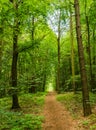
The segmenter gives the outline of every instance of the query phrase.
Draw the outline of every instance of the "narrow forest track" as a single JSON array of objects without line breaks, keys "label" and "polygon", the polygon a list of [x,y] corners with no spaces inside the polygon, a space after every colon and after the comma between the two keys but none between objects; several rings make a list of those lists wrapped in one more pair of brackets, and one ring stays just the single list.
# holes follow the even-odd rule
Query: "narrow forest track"
[{"label": "narrow forest track", "polygon": [[47,96],[46,96],[44,109],[44,113],[43,113],[45,117],[45,120],[43,124],[43,130],[80,130],[77,128],[76,127],[77,124],[76,123],[72,118],[69,113],[64,107],[63,105],[62,107],[62,104],[56,100],[56,93],[52,92],[50,92],[50,94],[49,92]]}]

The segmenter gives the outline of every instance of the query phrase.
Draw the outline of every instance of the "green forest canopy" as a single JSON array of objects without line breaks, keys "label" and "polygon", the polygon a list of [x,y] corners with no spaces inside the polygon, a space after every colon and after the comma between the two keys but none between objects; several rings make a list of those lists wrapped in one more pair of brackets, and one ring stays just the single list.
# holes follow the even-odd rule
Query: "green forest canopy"
[{"label": "green forest canopy", "polygon": [[[31,0],[0,0],[0,97],[2,97],[10,94],[13,98],[13,104],[18,100],[17,93],[26,93],[31,92],[29,93],[34,93],[38,91],[45,91],[49,83],[52,83],[55,90],[59,92],[74,91],[78,91],[82,89],[81,79],[80,75],[80,71],[77,42],[76,37],[76,29],[75,18],[74,1],[72,0]],[[96,5],[96,1],[94,0],[86,1],[88,0],[80,0],[80,16],[82,40],[84,52],[85,68],[86,68],[87,82],[89,90],[95,92],[96,90],[96,43],[95,45],[96,37],[96,19],[95,17],[96,13],[95,9]],[[18,102],[15,106],[13,105],[14,108],[19,106]]]}]

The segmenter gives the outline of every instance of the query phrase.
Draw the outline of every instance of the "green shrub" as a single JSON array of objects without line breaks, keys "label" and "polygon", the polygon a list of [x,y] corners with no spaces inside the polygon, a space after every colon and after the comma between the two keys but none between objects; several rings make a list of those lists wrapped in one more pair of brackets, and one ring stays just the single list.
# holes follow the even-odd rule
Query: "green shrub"
[{"label": "green shrub", "polygon": [[26,94],[19,96],[19,101],[22,111],[16,112],[12,111],[11,112],[9,108],[11,107],[11,99],[9,98],[4,98],[0,99],[0,106],[1,104],[0,109],[0,130],[41,130],[41,125],[44,118],[45,117],[39,116],[39,115],[41,111],[42,107],[44,103],[44,99],[45,95],[44,93],[39,93],[35,94]]},{"label": "green shrub", "polygon": [[1,119],[0,119],[1,121],[0,126],[0,130],[6,129],[15,130],[40,130],[41,128],[41,124],[43,120],[43,117],[42,116],[38,116],[30,114],[25,114],[18,112],[6,112],[2,110],[1,112],[0,110],[0,115]]}]

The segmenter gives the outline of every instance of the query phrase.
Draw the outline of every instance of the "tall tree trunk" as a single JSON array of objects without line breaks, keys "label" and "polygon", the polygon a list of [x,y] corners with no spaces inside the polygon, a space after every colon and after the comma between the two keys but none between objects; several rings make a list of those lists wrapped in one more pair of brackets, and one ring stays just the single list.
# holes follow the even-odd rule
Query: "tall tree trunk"
[{"label": "tall tree trunk", "polygon": [[57,89],[56,89],[59,93],[60,89],[60,34],[61,30],[60,29],[61,15],[61,10],[59,13],[59,17],[58,21],[59,19],[58,24],[58,35],[57,39],[58,49],[58,62],[57,75]]},{"label": "tall tree trunk", "polygon": [[[19,108],[20,108],[18,101],[18,98],[16,90],[17,88],[17,63],[18,55],[17,48],[17,44],[18,40],[17,42],[18,38],[17,34],[13,34],[13,52],[12,65],[12,69],[11,73],[12,79],[12,88],[13,86],[15,91],[12,96],[13,100],[12,105],[12,109]],[[16,33],[16,32],[15,31],[15,33]]]},{"label": "tall tree trunk", "polygon": [[13,53],[12,64],[11,73],[12,83],[12,87],[14,87],[14,91],[12,97],[12,109],[15,109],[20,108],[18,100],[17,91],[17,67],[18,53],[18,45],[17,47],[18,41],[18,33],[19,29],[18,18],[17,9],[18,11],[18,5],[14,0],[13,5],[14,3],[14,9],[16,12],[15,16],[16,15],[15,17],[14,15],[14,20],[13,35]]},{"label": "tall tree trunk", "polygon": [[76,89],[75,80],[75,71],[74,58],[74,42],[73,38],[74,40],[73,31],[73,27],[72,14],[72,10],[70,5],[70,35],[71,49],[71,61],[72,75],[72,84],[74,92],[75,93],[76,93]]},{"label": "tall tree trunk", "polygon": [[89,81],[91,91],[92,89],[92,67],[91,56],[91,52],[90,39],[90,32],[89,19],[87,15],[87,0],[85,0],[85,16],[86,22],[87,36],[87,46],[86,44],[87,48],[88,58],[89,63],[88,61],[89,67],[89,79],[90,77]]},{"label": "tall tree trunk", "polygon": [[96,66],[96,36],[95,38],[96,32],[95,34],[96,27],[94,25],[93,27],[93,33],[92,38],[93,36],[93,41],[92,54],[93,59],[92,60],[92,66],[93,70],[92,77],[92,90],[94,93],[94,89],[96,89],[96,67],[93,66]]},{"label": "tall tree trunk", "polygon": [[89,92],[88,88],[87,79],[85,67],[84,54],[82,40],[81,29],[80,20],[80,16],[79,1],[78,0],[74,0],[75,10],[76,27],[77,39],[78,47],[79,59],[80,65],[80,69],[82,84],[82,88],[83,102],[83,106],[84,116],[87,116],[91,114],[91,110],[89,98]]},{"label": "tall tree trunk", "polygon": [[92,69],[91,56],[91,52],[90,39],[90,29],[88,16],[86,16],[86,20],[87,30],[88,44],[87,48],[88,52],[88,57],[89,55],[88,61],[89,59],[89,64],[90,68],[89,66],[90,79],[89,82],[90,80],[90,86],[91,88],[90,89],[92,90]]},{"label": "tall tree trunk", "polygon": [[[32,24],[31,27],[32,25],[31,31],[31,35],[32,45],[34,43],[34,39],[35,27],[35,19],[33,14],[32,16],[32,17],[31,21],[32,19],[31,24]],[[36,89],[35,91],[36,88],[35,85],[32,85],[29,89],[29,93],[35,93]],[[33,75],[32,78],[34,79]],[[35,55],[35,50],[34,53]],[[36,67],[36,66],[35,65],[35,67]],[[34,69],[35,69],[35,68],[34,67]],[[34,83],[33,82],[33,84],[34,84]]]}]

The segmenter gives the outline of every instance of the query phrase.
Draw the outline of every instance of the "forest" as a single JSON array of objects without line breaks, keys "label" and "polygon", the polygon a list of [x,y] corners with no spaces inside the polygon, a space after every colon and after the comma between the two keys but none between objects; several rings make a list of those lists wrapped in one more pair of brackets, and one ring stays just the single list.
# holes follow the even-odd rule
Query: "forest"
[{"label": "forest", "polygon": [[[96,130],[96,9],[96,0],[0,0],[0,130],[54,130]],[[72,125],[72,128],[62,126],[62,128],[58,125],[54,124],[50,129],[49,126],[41,125],[47,123],[47,117],[48,113],[55,113],[55,108],[51,102],[56,102],[56,106],[59,102],[66,110],[66,113],[69,112],[69,116],[75,121],[76,125],[76,129]],[[45,106],[51,106],[50,109],[54,109],[54,111],[50,110],[47,114],[44,115],[43,111],[47,112],[48,107]],[[47,101],[49,104],[45,105]],[[59,106],[58,109],[59,112]]]}]

